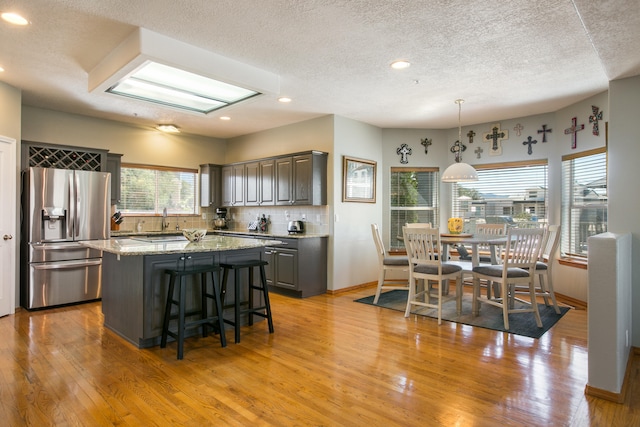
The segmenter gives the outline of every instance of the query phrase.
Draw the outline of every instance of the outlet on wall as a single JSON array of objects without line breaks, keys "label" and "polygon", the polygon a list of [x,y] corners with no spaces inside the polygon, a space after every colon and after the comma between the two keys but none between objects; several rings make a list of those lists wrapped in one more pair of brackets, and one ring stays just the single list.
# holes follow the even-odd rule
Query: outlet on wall
[{"label": "outlet on wall", "polygon": [[301,214],[301,219],[304,221],[306,221],[306,214],[302,213],[304,214]]}]

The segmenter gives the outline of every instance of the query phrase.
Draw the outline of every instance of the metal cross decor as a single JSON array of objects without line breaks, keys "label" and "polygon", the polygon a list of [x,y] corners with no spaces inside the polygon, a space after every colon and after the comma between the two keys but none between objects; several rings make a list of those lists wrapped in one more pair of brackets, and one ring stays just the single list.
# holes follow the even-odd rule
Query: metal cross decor
[{"label": "metal cross decor", "polygon": [[577,132],[583,130],[584,128],[584,124],[578,125],[577,124],[577,117],[573,117],[575,118],[572,118],[572,125],[571,127],[564,130],[564,133],[568,135],[569,134],[573,135],[572,136],[572,141],[571,148],[574,149],[577,147]]},{"label": "metal cross decor", "polygon": [[400,163],[403,164],[408,164],[408,155],[412,155],[412,149],[406,144],[401,144],[401,146],[397,148],[396,153],[401,156]]},{"label": "metal cross decor", "polygon": [[428,154],[428,148],[431,144],[432,146],[432,139],[426,138],[425,139],[421,139],[421,146],[422,144],[425,148],[425,154]]},{"label": "metal cross decor", "polygon": [[519,123],[513,128],[516,132],[516,135],[519,136],[521,135],[521,131],[525,128]]},{"label": "metal cross decor", "polygon": [[592,134],[598,137],[599,133],[599,126],[598,121],[603,119],[603,112],[599,111],[599,107],[596,106],[592,106],[592,109],[593,115],[589,116],[589,123],[593,123]]},{"label": "metal cross decor", "polygon": [[482,158],[481,157],[481,153],[483,152],[483,150],[479,145],[474,152],[476,153],[478,159]]},{"label": "metal cross decor", "polygon": [[471,130],[465,135],[467,136],[469,140],[468,142],[471,144],[475,141],[473,139],[476,134],[473,130]]},{"label": "metal cross decor", "polygon": [[552,131],[552,129],[547,129],[547,125],[543,123],[542,128],[543,129],[537,130],[537,131],[538,134],[542,133],[543,135],[542,139],[542,143],[546,143],[547,141],[546,136],[547,138],[547,133],[551,133]]},{"label": "metal cross decor", "polygon": [[536,144],[537,142],[537,140],[532,140],[532,137],[530,136],[529,135],[527,141],[525,141],[524,140],[523,145],[528,145],[528,154],[531,155],[532,153],[532,144]]},{"label": "metal cross decor", "polygon": [[454,144],[451,146],[450,151],[455,155],[454,159],[458,164],[461,160],[461,153],[465,151],[466,150],[466,146],[461,143],[459,142],[461,141],[456,140]]},{"label": "metal cross decor", "polygon": [[508,139],[508,131],[506,130],[502,131],[500,128],[500,124],[493,124],[491,132],[483,133],[485,141],[492,141],[492,145],[489,154],[492,155],[502,155],[502,149],[500,142]]}]

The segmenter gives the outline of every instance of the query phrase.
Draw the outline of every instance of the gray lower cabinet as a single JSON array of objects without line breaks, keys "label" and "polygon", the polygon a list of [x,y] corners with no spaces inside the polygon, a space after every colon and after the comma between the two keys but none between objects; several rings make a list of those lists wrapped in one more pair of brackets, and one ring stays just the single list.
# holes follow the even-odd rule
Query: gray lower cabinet
[{"label": "gray lower cabinet", "polygon": [[307,297],[326,293],[327,285],[327,237],[314,237],[312,238],[289,239],[277,238],[285,244],[281,246],[265,247],[264,252],[264,259],[270,263],[266,268],[267,281],[272,291],[298,297]]},{"label": "gray lower cabinet", "polygon": [[[105,326],[138,347],[143,348],[159,345],[162,331],[162,326],[168,287],[168,277],[163,270],[193,266],[210,265],[222,262],[261,258],[264,248],[233,251],[180,254],[125,256],[118,257],[111,253],[103,252],[103,283],[102,306]],[[199,287],[187,286],[187,311],[199,309],[200,301]],[[234,299],[233,285],[234,276],[232,271],[229,276],[229,288],[225,297],[225,304],[233,303]],[[233,319],[233,308],[225,311],[225,318]],[[257,304],[261,301],[261,295],[254,290],[254,297]],[[187,331],[188,335],[199,334],[199,328]],[[247,296],[247,290],[243,286],[241,297],[245,300]],[[187,285],[200,278],[188,277]],[[212,301],[208,309],[211,314],[215,312]],[[257,284],[260,275],[255,274],[254,280]],[[244,272],[243,283],[249,279]],[[208,290],[213,289],[208,278]],[[242,322],[246,322],[246,315]]]}]

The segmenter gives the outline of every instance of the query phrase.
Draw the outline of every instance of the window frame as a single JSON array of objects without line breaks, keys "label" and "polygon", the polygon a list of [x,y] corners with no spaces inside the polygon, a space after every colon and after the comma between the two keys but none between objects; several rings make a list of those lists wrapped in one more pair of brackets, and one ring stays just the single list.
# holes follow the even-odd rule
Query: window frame
[{"label": "window frame", "polygon": [[[131,163],[121,163],[121,204],[124,205],[124,201],[126,197],[125,187],[123,181],[125,176],[124,169],[141,169],[150,170],[156,172],[169,172],[188,173],[193,174],[193,210],[191,213],[187,212],[178,212],[174,210],[168,209],[168,213],[172,216],[191,216],[198,215],[199,205],[199,170],[190,168],[162,166],[154,165]],[[157,200],[156,194],[155,212],[145,212],[129,210],[122,205],[121,212],[131,216],[147,216],[151,217],[162,216],[162,209]]]},{"label": "window frame", "polygon": [[[573,259],[579,262],[586,262],[588,259],[588,248],[584,252],[572,251],[569,246],[575,245],[576,237],[571,234],[575,232],[572,219],[576,214],[570,212],[576,209],[593,208],[593,205],[602,209],[603,204],[598,204],[577,206],[575,202],[575,188],[572,182],[570,188],[566,188],[567,184],[567,179],[566,174],[571,173],[573,177],[575,167],[572,165],[572,170],[568,172],[566,170],[567,162],[571,162],[577,159],[583,159],[587,157],[604,154],[604,171],[605,187],[607,194],[607,200],[604,206],[605,219],[604,222],[604,229],[595,233],[606,232],[608,228],[608,151],[606,146],[597,148],[576,153],[572,153],[562,156],[561,161],[561,220],[562,232],[560,246],[560,253],[562,258],[567,259]],[[567,197],[572,199],[568,202]]]}]

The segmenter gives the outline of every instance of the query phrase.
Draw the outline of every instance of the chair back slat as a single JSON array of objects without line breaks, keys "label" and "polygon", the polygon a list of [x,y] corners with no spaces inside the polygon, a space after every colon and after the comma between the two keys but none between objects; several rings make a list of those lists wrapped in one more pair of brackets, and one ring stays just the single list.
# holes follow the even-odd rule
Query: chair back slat
[{"label": "chair back slat", "polygon": [[372,233],[376,248],[378,257],[380,263],[382,263],[386,254],[380,231],[376,223],[372,223],[371,226]]},{"label": "chair back slat", "polygon": [[440,264],[438,255],[440,251],[440,237],[438,229],[423,227],[415,227],[403,226],[403,235],[408,257],[413,264],[422,265],[438,265]]},{"label": "chair back slat", "polygon": [[505,251],[505,268],[512,268],[517,267],[525,269],[531,269],[535,267],[535,262],[537,261],[544,236],[545,229],[539,228],[523,229],[517,228],[510,228],[507,233],[507,241]]}]

